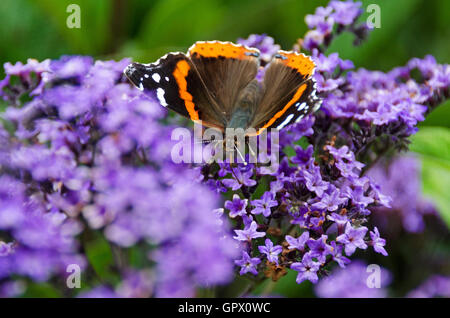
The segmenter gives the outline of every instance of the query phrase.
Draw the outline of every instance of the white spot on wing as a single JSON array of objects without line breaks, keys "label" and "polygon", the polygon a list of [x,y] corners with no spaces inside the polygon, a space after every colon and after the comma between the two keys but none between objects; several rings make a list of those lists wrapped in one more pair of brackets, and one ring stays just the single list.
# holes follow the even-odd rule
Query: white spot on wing
[{"label": "white spot on wing", "polygon": [[164,97],[165,92],[162,88],[158,88],[156,91],[158,100],[159,100],[162,106],[167,107],[168,105]]},{"label": "white spot on wing", "polygon": [[154,73],[153,75],[152,73],[152,78],[155,82],[159,83],[161,78],[161,77],[158,73]]},{"label": "white spot on wing", "polygon": [[297,105],[297,111],[300,111],[306,107],[307,107],[306,103],[304,102],[299,105],[295,104]]},{"label": "white spot on wing", "polygon": [[148,74],[144,74],[145,79],[146,78],[149,78],[149,75]]},{"label": "white spot on wing", "polygon": [[286,126],[291,121],[294,116],[294,114],[289,114],[291,115],[288,115],[286,119],[278,126],[277,125],[277,129],[279,129],[279,130]]},{"label": "white spot on wing", "polygon": [[169,81],[169,77],[166,76],[165,79],[168,83]]},{"label": "white spot on wing", "polygon": [[298,123],[304,116],[304,114],[300,115],[295,121],[295,123]]}]

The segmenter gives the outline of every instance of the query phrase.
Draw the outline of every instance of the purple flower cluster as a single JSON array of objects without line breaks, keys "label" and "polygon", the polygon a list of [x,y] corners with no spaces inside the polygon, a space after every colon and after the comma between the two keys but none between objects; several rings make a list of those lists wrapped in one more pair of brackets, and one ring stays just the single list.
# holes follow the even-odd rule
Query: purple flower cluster
[{"label": "purple flower cluster", "polygon": [[[380,268],[379,274],[378,272],[367,271],[368,267],[364,262],[358,260],[351,263],[346,269],[338,268],[332,271],[329,276],[321,280],[314,288],[315,292],[319,297],[326,298],[380,298],[388,296],[386,288],[389,284],[391,280],[391,275],[385,268]],[[370,275],[379,275],[380,286],[372,286],[371,284],[376,283],[377,277],[372,281]]]},{"label": "purple flower cluster", "polygon": [[[431,202],[421,196],[420,171],[420,163],[417,158],[410,156],[403,156],[392,159],[388,164],[382,163],[379,164],[369,171],[369,175],[374,179],[385,192],[390,194],[392,201],[390,209],[380,207],[372,209],[378,218],[385,218],[393,214],[395,214],[400,217],[405,230],[409,232],[421,232],[424,228],[424,217],[429,214],[433,214],[435,211]],[[378,223],[384,224],[387,222],[382,220]]]},{"label": "purple flower cluster", "polygon": [[[366,266],[349,258],[359,250],[371,249],[380,254],[388,256],[389,244],[380,235],[378,228],[369,226],[367,220],[374,209],[401,209],[406,229],[415,231],[421,228],[420,212],[404,213],[404,209],[419,211],[418,201],[409,199],[417,189],[417,183],[406,185],[400,181],[405,162],[387,175],[376,164],[389,150],[406,149],[409,137],[431,109],[449,97],[449,66],[439,64],[430,56],[412,61],[387,73],[362,69],[354,70],[353,62],[341,59],[337,53],[323,54],[334,36],[344,31],[354,32],[360,41],[367,32],[367,26],[356,24],[361,12],[360,3],[334,1],[305,18],[310,29],[304,39],[304,45],[316,63],[317,94],[324,101],[321,110],[280,131],[279,161],[271,167],[257,164],[206,164],[194,169],[170,161],[173,144],[170,140],[173,122],[153,98],[132,87],[121,73],[129,61],[94,61],[89,57],[65,57],[52,61],[5,64],[6,77],[0,81],[0,95],[7,105],[0,126],[0,295],[18,295],[27,289],[20,277],[39,282],[66,275],[67,264],[77,264],[88,273],[95,273],[90,256],[85,252],[98,236],[109,243],[115,259],[114,269],[122,281],[111,280],[97,286],[98,278],[90,276],[80,297],[188,297],[196,295],[196,289],[229,282],[237,268],[240,275],[257,275],[251,280],[257,283],[266,277],[277,280],[290,269],[297,272],[297,284],[307,280],[319,284],[316,291],[322,297],[385,296],[385,289],[366,289]],[[271,37],[252,35],[239,43],[260,48],[264,62],[280,48]],[[138,265],[127,258],[130,254],[145,255]],[[339,267],[329,279],[319,282],[332,266]],[[395,194],[398,187],[407,188],[407,195]],[[223,208],[219,208],[219,193],[225,196]],[[66,286],[57,286],[66,294]],[[262,67],[258,79],[265,72]]]},{"label": "purple flower cluster", "polygon": [[361,2],[354,2],[350,0],[347,1],[333,0],[329,2],[328,7],[318,7],[314,14],[306,15],[305,22],[310,30],[307,32],[303,40],[304,49],[311,50],[316,48],[322,51],[332,40],[335,35],[345,31],[353,32],[357,37],[354,44],[356,44],[365,38],[369,28],[365,23],[358,24],[357,21],[363,11],[361,7]]},{"label": "purple flower cluster", "polygon": [[65,273],[67,264],[77,263],[81,268],[85,267],[85,260],[78,251],[78,243],[74,237],[81,231],[81,224],[76,220],[71,219],[65,214],[53,207],[47,208],[41,198],[39,193],[32,193],[28,196],[26,186],[15,178],[4,174],[0,178],[0,196],[1,200],[0,219],[0,231],[2,239],[8,239],[8,244],[0,240],[0,280],[7,281],[14,274],[28,277],[35,281],[44,281],[49,279],[52,275]]},{"label": "purple flower cluster", "polygon": [[412,291],[408,293],[407,297],[416,298],[424,298],[441,297],[450,298],[450,277],[438,275],[434,275],[428,279],[418,287]]},{"label": "purple flower cluster", "polygon": [[[358,173],[361,169],[361,164],[354,159],[354,155],[345,146],[337,149],[330,145],[326,147],[326,152],[330,157],[324,165],[324,170],[315,164],[315,160],[312,154],[313,146],[311,145],[304,150],[300,147],[296,147],[296,155],[292,157],[284,156],[277,173],[269,175],[259,167],[249,165],[227,169],[224,165],[219,169],[225,178],[219,180],[223,186],[241,191],[244,197],[234,193],[232,200],[225,202],[225,207],[232,219],[236,221],[235,239],[241,242],[248,251],[243,253],[243,258],[236,263],[241,267],[241,274],[248,273],[257,274],[257,266],[264,266],[261,259],[249,256],[255,243],[258,247],[260,258],[266,258],[269,263],[298,270],[299,274],[298,282],[308,279],[314,282],[318,279],[317,272],[334,259],[343,268],[349,261],[342,253],[343,249],[349,256],[358,248],[365,249],[371,244],[376,251],[386,255],[384,247],[385,242],[377,236],[378,230],[374,229],[371,239],[367,238],[368,231],[367,227],[359,225],[356,219],[369,213],[367,207],[376,201],[381,202],[387,201],[367,177],[359,177]],[[265,181],[270,184],[270,190],[263,193],[260,199],[251,200],[251,194],[255,189],[256,181],[260,182]],[[292,233],[304,232],[298,236],[280,234],[285,231],[284,227],[288,227]],[[210,171],[208,175],[204,175],[204,180],[211,180],[215,178],[211,169],[202,169]],[[265,237],[267,233],[271,238],[266,238],[263,245],[258,243],[261,237]],[[333,178],[324,172],[335,169]],[[334,239],[328,239],[328,235],[334,236]],[[292,166],[289,162],[297,164]],[[234,182],[229,178],[234,177]]]},{"label": "purple flower cluster", "polygon": [[[91,233],[98,232],[109,241],[116,254],[124,254],[133,247],[148,258],[139,269],[120,261],[117,266],[123,281],[115,287],[114,293],[121,297],[136,296],[194,296],[197,287],[225,283],[232,279],[234,259],[240,252],[227,230],[227,225],[214,210],[218,206],[217,196],[196,182],[196,172],[184,166],[173,164],[170,160],[171,143],[170,138],[172,127],[159,123],[166,113],[153,99],[142,94],[125,81],[122,73],[129,60],[93,62],[92,58],[74,56],[40,63],[30,60],[27,64],[5,65],[6,77],[2,82],[1,95],[9,106],[2,115],[5,124],[0,128],[0,165],[2,173],[0,177],[0,286],[9,286],[12,275],[26,276],[35,281],[45,281],[54,276],[66,275],[67,264],[76,264],[83,268],[90,268],[90,261],[83,252],[90,243]],[[22,100],[31,97],[31,101],[22,104]],[[113,290],[106,286],[97,290]],[[143,280],[138,279],[143,275],[149,279]]]},{"label": "purple flower cluster", "polygon": [[[315,59],[319,69],[324,69],[315,76],[318,83],[318,90],[325,97],[323,101],[323,110],[331,119],[350,119],[357,123],[363,131],[369,124],[378,127],[386,127],[385,131],[400,138],[411,135],[417,130],[416,126],[418,122],[423,121],[429,106],[433,106],[435,101],[447,97],[450,80],[446,75],[449,71],[448,65],[440,65],[430,56],[421,59],[412,59],[406,66],[396,68],[386,73],[361,69],[355,72],[349,72],[345,78],[335,78],[342,70],[351,68],[351,64],[341,60],[332,54],[327,59],[321,52]],[[417,82],[411,75],[415,69],[419,69],[421,77]]]},{"label": "purple flower cluster", "polygon": [[[410,135],[416,132],[418,124],[431,109],[449,96],[448,65],[440,65],[430,56],[421,59],[412,59],[406,66],[396,68],[386,73],[361,69],[355,71],[351,61],[341,59],[337,52],[326,56],[321,42],[305,47],[312,50],[311,54],[316,64],[315,78],[319,95],[323,100],[323,106],[318,112],[304,118],[300,123],[292,125],[280,132],[280,160],[275,169],[253,164],[230,166],[225,164],[204,166],[200,169],[201,179],[217,192],[230,192],[232,199],[225,202],[225,210],[232,221],[236,239],[244,249],[242,259],[235,263],[241,267],[241,274],[250,273],[262,280],[261,273],[275,280],[288,268],[298,271],[297,283],[307,280],[315,283],[334,262],[342,268],[351,262],[349,257],[359,249],[364,250],[370,247],[379,254],[388,255],[387,244],[376,227],[370,229],[365,223],[374,208],[385,209],[391,208],[390,188],[384,189],[379,178],[367,173],[381,156],[390,150],[405,149]],[[320,29],[331,37],[345,29],[356,33],[366,27],[354,24],[361,13],[360,3],[331,1],[329,7],[317,9],[316,15],[307,17],[308,27]],[[264,43],[262,49],[270,51],[266,46],[269,41],[259,40],[252,45]],[[420,79],[413,74],[419,71]]]}]

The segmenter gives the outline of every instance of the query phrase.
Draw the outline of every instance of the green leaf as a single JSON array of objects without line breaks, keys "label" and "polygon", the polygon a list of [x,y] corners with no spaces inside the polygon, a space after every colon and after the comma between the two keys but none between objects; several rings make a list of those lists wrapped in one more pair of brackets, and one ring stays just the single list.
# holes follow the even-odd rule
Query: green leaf
[{"label": "green leaf", "polygon": [[313,297],[314,295],[312,288],[312,284],[310,282],[306,281],[299,284],[296,283],[297,272],[289,269],[288,268],[286,276],[281,277],[277,282],[273,282],[269,279],[266,280],[255,289],[254,294],[259,295],[265,296],[272,295],[280,295],[286,297],[296,298],[301,297]]},{"label": "green leaf", "polygon": [[450,228],[450,197],[449,193],[450,185],[450,129],[441,127],[422,127],[417,134],[412,137],[412,142],[410,149],[420,155],[422,163],[422,180],[423,192],[426,196],[431,198],[436,206],[441,216]]},{"label": "green leaf", "polygon": [[419,127],[430,126],[434,126],[449,127],[450,129],[450,100],[448,100],[443,103],[437,107],[429,114],[427,116],[425,120],[419,124]]},{"label": "green leaf", "polygon": [[84,245],[86,255],[90,264],[95,272],[96,276],[103,281],[110,282],[115,282],[117,278],[113,270],[114,264],[114,257],[112,253],[111,247],[107,240],[102,236],[95,233],[95,238],[91,240]]},{"label": "green leaf", "polygon": [[[51,57],[55,58],[67,51],[67,46],[65,42],[61,40],[57,29],[53,24],[49,23],[37,6],[37,0],[30,4],[30,1],[24,0],[4,0],[0,2],[0,20],[2,24],[2,39],[0,42],[0,62],[2,66],[4,62],[26,61],[28,57],[40,60]],[[1,69],[0,71],[0,77],[4,77]]]},{"label": "green leaf", "polygon": [[[184,51],[197,40],[204,40],[211,39],[215,30],[219,27],[224,12],[218,0],[166,0],[162,1],[158,1],[148,13],[140,30],[137,40],[143,55],[136,58],[141,60],[145,56],[151,60],[155,59],[169,51],[175,51],[179,50]],[[184,47],[173,47],[174,43]],[[152,52],[145,48],[152,47]]]},{"label": "green leaf", "polygon": [[33,3],[41,9],[42,18],[57,28],[66,45],[70,47],[73,53],[78,54],[84,54],[95,55],[104,52],[107,48],[107,43],[113,36],[109,28],[112,22],[111,11],[112,2],[105,0],[89,1],[91,0],[79,0],[75,3],[80,6],[80,12],[81,28],[69,28],[66,22],[71,13],[66,11],[68,6],[74,2],[71,0],[62,0],[58,1],[50,0],[41,0]]},{"label": "green leaf", "polygon": [[449,194],[450,184],[450,163],[445,163],[440,160],[434,159],[430,157],[423,157],[422,164],[422,177],[423,191],[426,197],[431,197],[441,216],[450,229],[450,198]]},{"label": "green leaf", "polygon": [[410,146],[410,150],[425,156],[440,160],[450,164],[450,129],[442,127],[422,127],[417,133],[411,137],[412,142]]},{"label": "green leaf", "polygon": [[29,283],[27,286],[26,292],[21,296],[24,298],[58,298],[62,296],[60,292],[53,286],[49,283],[45,282],[41,282],[37,283]]}]

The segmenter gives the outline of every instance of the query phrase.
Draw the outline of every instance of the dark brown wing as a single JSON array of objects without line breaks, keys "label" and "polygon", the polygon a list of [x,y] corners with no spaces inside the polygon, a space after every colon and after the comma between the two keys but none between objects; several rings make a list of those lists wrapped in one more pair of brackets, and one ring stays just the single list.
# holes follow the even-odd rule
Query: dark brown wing
[{"label": "dark brown wing", "polygon": [[216,102],[209,107],[216,108],[215,113],[220,113],[225,126],[229,122],[238,98],[243,89],[254,79],[257,73],[259,65],[259,51],[253,48],[249,48],[229,42],[210,41],[212,42],[197,42],[189,49],[188,54],[199,75],[203,81],[209,95]]},{"label": "dark brown wing", "polygon": [[314,62],[308,57],[300,53],[293,52],[279,51],[274,57],[270,63],[265,73],[263,82],[264,92],[260,103],[250,123],[250,127],[255,128],[258,134],[265,129],[274,128],[281,129],[287,125],[300,120],[315,107],[319,101],[315,94],[315,84],[312,78],[315,66]]},{"label": "dark brown wing", "polygon": [[143,91],[148,91],[155,94],[161,105],[170,109],[194,121],[200,121],[204,126],[213,127],[223,131],[224,129],[224,123],[220,113],[217,112],[217,107],[210,107],[216,103],[208,93],[203,81],[188,56],[183,53],[169,53],[154,63],[148,64],[132,63],[124,71],[126,75],[134,85]]}]

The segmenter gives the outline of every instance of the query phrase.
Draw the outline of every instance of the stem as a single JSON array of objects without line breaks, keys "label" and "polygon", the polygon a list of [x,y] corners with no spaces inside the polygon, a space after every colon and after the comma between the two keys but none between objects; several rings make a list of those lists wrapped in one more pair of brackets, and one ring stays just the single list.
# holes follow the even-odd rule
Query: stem
[{"label": "stem", "polygon": [[272,281],[274,280],[269,280],[269,281],[263,290],[261,294],[262,296],[266,296],[271,294],[276,285],[276,282]]},{"label": "stem", "polygon": [[90,243],[91,239],[92,230],[86,225],[85,224],[85,229],[82,233],[80,237],[80,244],[81,242],[80,253],[84,255],[87,262],[87,275],[91,275],[96,277],[95,278],[99,280],[102,285],[104,282],[100,275],[98,273],[93,265],[90,260],[86,252],[86,246]]},{"label": "stem", "polygon": [[261,283],[268,278],[265,277],[260,277],[262,278],[256,278],[256,279],[251,281],[244,290],[239,296],[239,298],[242,298],[250,295],[260,283]]},{"label": "stem", "polygon": [[113,255],[115,265],[119,273],[123,272],[126,269],[127,265],[127,259],[125,251],[119,246],[115,243],[109,242],[110,247]]}]

